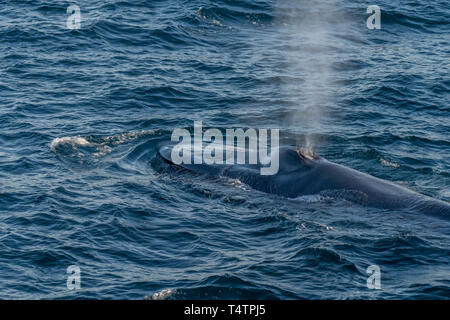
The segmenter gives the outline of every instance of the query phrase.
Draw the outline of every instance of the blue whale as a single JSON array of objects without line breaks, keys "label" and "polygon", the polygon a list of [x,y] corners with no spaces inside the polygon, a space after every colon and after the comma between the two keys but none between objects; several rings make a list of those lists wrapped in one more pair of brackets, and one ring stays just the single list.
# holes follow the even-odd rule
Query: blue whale
[{"label": "blue whale", "polygon": [[402,186],[393,183],[324,159],[316,155],[308,155],[292,147],[279,147],[279,171],[274,175],[260,175],[260,165],[238,164],[192,164],[183,164],[175,165],[171,159],[174,143],[166,143],[159,146],[158,151],[159,156],[167,163],[193,172],[210,176],[222,176],[237,179],[255,189],[265,192],[275,194],[289,198],[295,198],[300,196],[320,194],[348,200],[359,204],[378,208],[391,209],[410,209],[450,220],[450,204],[446,202],[427,197]]}]

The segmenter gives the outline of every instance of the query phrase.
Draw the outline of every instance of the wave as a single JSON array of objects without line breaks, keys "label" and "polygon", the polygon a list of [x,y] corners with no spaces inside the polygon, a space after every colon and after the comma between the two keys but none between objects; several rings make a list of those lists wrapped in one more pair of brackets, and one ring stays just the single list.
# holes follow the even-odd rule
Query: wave
[{"label": "wave", "polygon": [[158,134],[159,130],[141,130],[143,131],[132,132],[100,137],[96,136],[76,136],[56,138],[50,143],[50,149],[61,159],[76,163],[83,164],[99,160],[99,158],[103,157],[113,152],[114,148],[127,143],[146,137]]}]

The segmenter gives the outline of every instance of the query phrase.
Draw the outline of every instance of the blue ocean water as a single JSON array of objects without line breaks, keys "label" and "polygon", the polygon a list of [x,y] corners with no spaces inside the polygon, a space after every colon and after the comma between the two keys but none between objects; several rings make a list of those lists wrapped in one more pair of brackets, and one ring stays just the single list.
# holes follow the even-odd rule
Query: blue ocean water
[{"label": "blue ocean water", "polygon": [[[435,198],[450,202],[450,2],[442,0],[373,1],[239,0],[143,0],[121,1],[76,0],[81,10],[81,28],[73,30],[66,26],[68,1],[19,0],[2,2],[0,12],[0,298],[173,299],[448,299],[450,295],[450,222],[409,212],[369,208],[318,196],[288,199],[255,191],[236,181],[212,181],[191,175],[171,174],[157,169],[157,144],[170,139],[173,128],[192,128],[194,120],[202,120],[205,127],[226,128],[279,128],[283,144],[300,146],[311,140],[315,151],[327,159],[402,185]],[[366,8],[374,3],[381,7],[381,30],[368,30]],[[81,271],[81,289],[67,290],[67,266],[78,265]],[[369,265],[378,265],[381,272],[381,289],[372,291],[366,286]]]}]

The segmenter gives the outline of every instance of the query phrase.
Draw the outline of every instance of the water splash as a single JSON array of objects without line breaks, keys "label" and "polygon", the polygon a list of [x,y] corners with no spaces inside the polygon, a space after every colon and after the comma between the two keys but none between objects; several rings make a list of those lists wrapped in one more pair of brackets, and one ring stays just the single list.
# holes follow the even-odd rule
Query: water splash
[{"label": "water splash", "polygon": [[145,300],[163,300],[168,299],[168,298],[176,293],[176,290],[174,289],[165,289],[163,290],[162,290],[153,294],[151,298],[148,297],[144,297]]},{"label": "water splash", "polygon": [[123,133],[109,136],[73,136],[57,138],[53,139],[50,145],[51,151],[57,155],[61,159],[70,160],[70,162],[81,164],[96,162],[101,158],[111,153],[113,149],[123,144],[148,136],[154,135],[159,131],[155,130],[142,130],[144,131]]}]

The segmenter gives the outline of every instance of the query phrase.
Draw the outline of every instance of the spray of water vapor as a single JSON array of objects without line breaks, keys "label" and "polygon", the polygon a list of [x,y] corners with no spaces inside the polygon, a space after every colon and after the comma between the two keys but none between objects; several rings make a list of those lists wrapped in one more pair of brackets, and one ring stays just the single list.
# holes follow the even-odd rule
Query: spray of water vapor
[{"label": "spray of water vapor", "polygon": [[333,5],[330,0],[278,0],[278,17],[280,28],[280,41],[284,41],[283,50],[284,59],[287,63],[285,72],[289,80],[285,86],[286,93],[295,106],[294,110],[287,120],[291,128],[305,137],[305,141],[297,141],[297,145],[303,145],[304,152],[313,153],[315,143],[314,136],[322,131],[321,120],[327,111],[327,107],[333,102],[333,95],[331,87],[333,57],[329,48],[333,46],[331,33],[333,25],[328,18],[333,9]]}]

